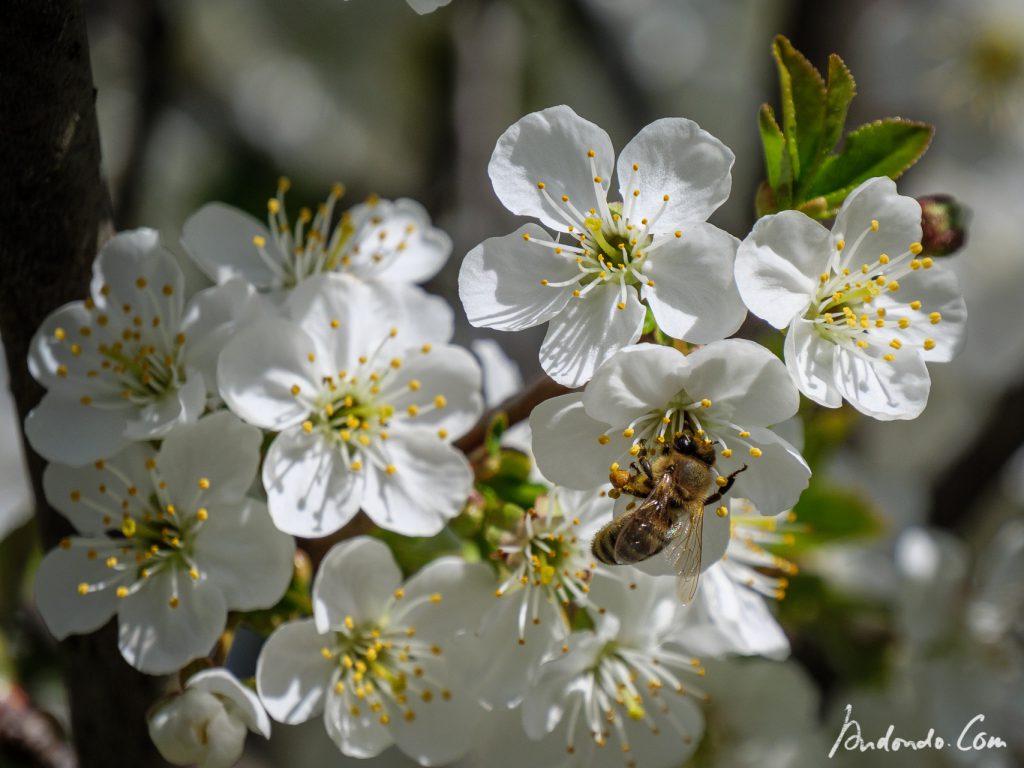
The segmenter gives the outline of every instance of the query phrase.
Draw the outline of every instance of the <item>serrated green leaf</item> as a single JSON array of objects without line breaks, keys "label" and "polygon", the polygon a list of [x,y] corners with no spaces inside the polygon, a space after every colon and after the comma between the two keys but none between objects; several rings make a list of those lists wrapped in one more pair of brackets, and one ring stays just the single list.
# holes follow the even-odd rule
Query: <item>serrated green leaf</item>
[{"label": "serrated green leaf", "polygon": [[856,84],[851,72],[840,57],[834,53],[829,56],[828,67],[828,81],[822,145],[823,155],[833,150],[842,137],[849,106],[856,94]]},{"label": "serrated green leaf", "polygon": [[769,186],[774,190],[778,190],[779,186],[790,179],[784,179],[784,160],[785,162],[785,175],[789,175],[789,167],[785,137],[775,118],[774,112],[769,104],[762,104],[759,113],[759,127],[764,152],[767,181]]},{"label": "serrated green leaf", "polygon": [[921,157],[929,146],[934,130],[929,124],[896,118],[888,118],[861,126],[848,135],[843,151],[826,159],[808,192],[808,197],[824,197],[830,212],[838,208],[846,197],[857,185],[870,178],[880,176],[898,177]]},{"label": "serrated green leaf", "polygon": [[774,39],[773,52],[779,74],[782,103],[783,125],[794,180],[801,179],[805,169],[813,166],[821,147],[826,107],[826,85],[820,73],[784,36],[779,35]]}]

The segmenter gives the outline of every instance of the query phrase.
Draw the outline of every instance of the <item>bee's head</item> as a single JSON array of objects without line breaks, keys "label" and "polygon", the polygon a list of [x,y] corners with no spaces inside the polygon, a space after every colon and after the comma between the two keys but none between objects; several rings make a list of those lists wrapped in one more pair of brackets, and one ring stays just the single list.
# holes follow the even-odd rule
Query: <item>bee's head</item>
[{"label": "bee's head", "polygon": [[687,431],[675,438],[673,445],[676,451],[685,455],[692,456],[710,465],[714,463],[716,454],[713,446],[714,442],[700,437],[696,437]]}]

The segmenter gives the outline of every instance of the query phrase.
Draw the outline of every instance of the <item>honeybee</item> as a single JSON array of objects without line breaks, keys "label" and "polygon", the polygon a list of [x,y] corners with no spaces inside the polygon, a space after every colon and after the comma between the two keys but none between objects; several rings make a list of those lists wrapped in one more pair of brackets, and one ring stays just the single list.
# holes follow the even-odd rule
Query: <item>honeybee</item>
[{"label": "honeybee", "polygon": [[708,490],[718,476],[712,469],[717,457],[712,441],[695,436],[688,429],[667,445],[653,458],[642,440],[637,460],[632,466],[632,472],[615,468],[610,474],[614,494],[627,493],[643,499],[639,504],[602,528],[593,538],[591,550],[597,559],[609,565],[630,564],[645,560],[663,550],[678,576],[677,591],[682,602],[689,603],[695,596],[701,564],[704,506],[719,501],[733,485],[736,475],[747,469],[746,465],[728,475],[715,492],[708,495]]}]

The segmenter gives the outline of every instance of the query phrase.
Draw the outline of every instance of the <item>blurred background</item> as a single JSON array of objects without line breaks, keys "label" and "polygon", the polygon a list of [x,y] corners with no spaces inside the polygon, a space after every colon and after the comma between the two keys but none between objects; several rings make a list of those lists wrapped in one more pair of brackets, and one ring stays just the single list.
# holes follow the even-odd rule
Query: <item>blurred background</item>
[{"label": "blurred background", "polygon": [[[968,344],[955,362],[931,366],[933,394],[922,418],[879,424],[848,411],[807,411],[806,451],[817,479],[799,514],[820,545],[807,552],[779,613],[795,647],[791,662],[741,665],[721,674],[768,681],[735,709],[714,720],[698,765],[822,766],[849,702],[870,735],[896,722],[899,734],[922,738],[930,726],[957,733],[977,713],[986,713],[983,730],[1009,741],[1008,749],[891,754],[884,765],[1024,765],[1024,323],[1020,311],[1024,281],[1024,3],[1019,0],[888,0],[848,3],[783,0],[457,0],[432,15],[418,16],[401,0],[96,0],[86,4],[104,160],[118,227],[155,226],[172,249],[186,217],[206,201],[221,200],[261,216],[281,174],[291,177],[293,209],[320,201],[335,181],[345,182],[349,205],[370,195],[417,198],[454,240],[452,260],[427,288],[446,297],[461,315],[455,284],[462,256],[483,238],[510,232],[518,223],[496,200],[487,177],[487,161],[500,132],[527,112],[563,102],[604,128],[619,149],[643,126],[661,116],[688,116],[734,149],[733,194],[711,221],[742,239],[754,222],[754,191],[764,175],[755,115],[759,104],[779,98],[770,47],[773,34],[784,33],[821,69],[830,51],[843,56],[859,84],[849,126],[892,115],[932,122],[937,130],[931,150],[899,183],[904,194],[950,193],[972,211],[967,246],[950,260],[960,277],[969,312]],[[67,714],[51,641],[32,610],[30,573],[39,555],[13,411],[3,402],[0,452],[0,766],[52,765],[12,735],[12,718],[31,711],[46,739],[58,739]],[[348,765],[315,723],[300,729],[277,726],[270,745],[251,739],[250,766]],[[507,336],[463,325],[456,341],[495,337],[529,380],[539,372],[536,355],[543,329]],[[858,755],[846,755],[846,765],[883,765]],[[408,764],[390,752],[378,764]],[[743,332],[756,337],[764,330],[751,321]],[[784,699],[786,717],[771,711]]]}]

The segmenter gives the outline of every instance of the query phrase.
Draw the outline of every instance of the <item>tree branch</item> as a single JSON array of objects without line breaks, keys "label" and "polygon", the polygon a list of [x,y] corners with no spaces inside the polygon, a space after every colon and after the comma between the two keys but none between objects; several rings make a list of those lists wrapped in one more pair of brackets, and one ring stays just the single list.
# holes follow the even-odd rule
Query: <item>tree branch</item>
[{"label": "tree branch", "polygon": [[510,426],[528,418],[534,407],[545,400],[573,391],[568,388],[555,382],[545,374],[536,379],[522,392],[509,398],[498,406],[485,412],[472,429],[453,444],[469,456],[484,444],[487,429],[494,417],[500,412],[507,415]]},{"label": "tree branch", "polygon": [[[27,354],[32,334],[51,310],[84,294],[97,247],[110,233],[110,204],[100,170],[100,153],[95,101],[84,16],[79,0],[10,0],[5,4],[0,61],[0,160],[4,184],[0,189],[0,267],[5,277],[0,283],[0,328],[10,363],[10,385],[21,418],[40,400],[43,391],[28,373]],[[164,765],[148,738],[144,713],[156,696],[161,680],[136,673],[123,662],[117,649],[113,625],[102,631],[60,643],[60,655],[70,699],[72,725],[81,766],[110,768]],[[71,529],[45,502],[41,481],[44,460],[29,451],[28,463],[37,502],[37,520],[44,545],[52,546]]]}]

